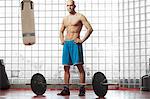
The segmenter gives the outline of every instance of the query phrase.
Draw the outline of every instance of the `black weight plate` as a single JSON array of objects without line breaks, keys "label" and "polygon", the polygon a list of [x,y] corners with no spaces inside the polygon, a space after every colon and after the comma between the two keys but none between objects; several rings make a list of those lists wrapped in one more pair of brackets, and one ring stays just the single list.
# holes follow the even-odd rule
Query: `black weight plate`
[{"label": "black weight plate", "polygon": [[33,75],[31,79],[31,88],[33,92],[37,95],[43,95],[45,92],[47,88],[47,85],[45,77],[41,74],[39,73],[37,73]]},{"label": "black weight plate", "polygon": [[92,83],[93,89],[96,95],[100,97],[104,97],[106,94],[108,89],[108,85],[104,85],[101,83],[107,83],[107,80],[105,75],[101,72],[96,72],[93,77],[92,79]]}]

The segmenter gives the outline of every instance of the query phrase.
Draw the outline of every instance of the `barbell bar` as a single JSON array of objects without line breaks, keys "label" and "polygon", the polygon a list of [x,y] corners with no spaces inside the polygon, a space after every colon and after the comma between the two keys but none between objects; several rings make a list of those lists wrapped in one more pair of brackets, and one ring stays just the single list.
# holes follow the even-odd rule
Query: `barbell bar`
[{"label": "barbell bar", "polygon": [[[85,85],[85,86],[92,85],[94,91],[96,95],[100,97],[104,97],[106,94],[108,90],[108,85],[114,85],[118,83],[107,83],[107,80],[105,75],[101,72],[96,72],[92,78],[92,84],[88,83],[71,83],[67,85]],[[29,84],[25,84],[27,85],[31,85],[31,88],[33,92],[37,95],[43,95],[45,92],[47,88],[47,85],[65,85],[67,84],[62,83],[56,84],[47,84],[45,77],[41,74],[39,73],[37,73],[33,75],[31,79],[31,83]]]}]

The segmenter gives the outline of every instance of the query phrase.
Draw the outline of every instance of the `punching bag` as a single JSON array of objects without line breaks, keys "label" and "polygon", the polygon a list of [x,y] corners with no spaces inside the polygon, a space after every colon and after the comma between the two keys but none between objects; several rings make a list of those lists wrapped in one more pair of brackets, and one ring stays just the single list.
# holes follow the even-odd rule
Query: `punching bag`
[{"label": "punching bag", "polygon": [[34,5],[32,1],[30,0],[23,0],[21,3],[21,17],[22,29],[23,43],[26,45],[30,45],[35,44],[35,30],[34,15]]},{"label": "punching bag", "polygon": [[2,59],[0,59],[0,89],[2,90],[9,89],[10,88],[10,84],[6,73],[4,64]]}]

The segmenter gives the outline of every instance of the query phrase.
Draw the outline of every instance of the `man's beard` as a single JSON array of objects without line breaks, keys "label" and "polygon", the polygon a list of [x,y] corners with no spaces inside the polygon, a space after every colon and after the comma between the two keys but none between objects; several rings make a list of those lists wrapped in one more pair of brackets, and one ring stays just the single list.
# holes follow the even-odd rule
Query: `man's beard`
[{"label": "man's beard", "polygon": [[69,14],[70,13],[74,12],[74,10],[72,9],[68,9]]}]

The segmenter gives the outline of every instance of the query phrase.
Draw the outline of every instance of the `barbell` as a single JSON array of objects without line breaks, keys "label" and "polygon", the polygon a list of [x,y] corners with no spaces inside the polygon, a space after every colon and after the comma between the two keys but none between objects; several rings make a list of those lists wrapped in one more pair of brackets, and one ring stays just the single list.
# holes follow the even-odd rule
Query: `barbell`
[{"label": "barbell", "polygon": [[[96,95],[100,97],[104,97],[106,94],[108,90],[108,87],[109,83],[107,83],[107,80],[105,75],[101,72],[96,72],[92,78],[92,86],[94,91]],[[27,84],[27,85],[31,85],[31,88],[33,92],[37,95],[43,95],[45,92],[47,88],[47,85],[54,85],[52,84],[47,84],[45,77],[41,74],[39,73],[37,73],[33,75],[31,79],[31,84]],[[68,84],[71,85],[82,85],[80,84]],[[64,84],[55,84],[58,85],[66,85]],[[89,84],[82,84],[86,86],[87,85]]]}]

